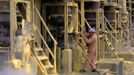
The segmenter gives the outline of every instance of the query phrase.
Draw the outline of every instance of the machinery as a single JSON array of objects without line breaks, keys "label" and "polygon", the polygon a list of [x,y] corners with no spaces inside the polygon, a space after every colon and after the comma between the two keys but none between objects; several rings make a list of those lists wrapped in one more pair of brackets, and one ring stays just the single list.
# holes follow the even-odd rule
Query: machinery
[{"label": "machinery", "polygon": [[[96,63],[100,73],[106,75],[120,75],[127,74],[125,69],[124,73],[124,68],[129,65],[122,66],[125,58],[118,56],[118,52],[126,51],[131,48],[130,41],[133,40],[133,0],[0,0],[0,50],[1,54],[7,53],[8,59],[3,61],[8,61],[8,64],[13,66],[16,70],[23,69],[31,75],[35,75],[66,74],[78,73],[82,66],[82,65],[86,58],[86,53],[87,49],[86,44],[83,38],[79,33],[83,31],[85,32],[92,28],[96,28],[97,40],[97,61]],[[113,71],[113,67],[109,67],[109,63],[116,65]],[[102,66],[103,64],[107,64],[107,66]],[[34,74],[30,73],[33,72]],[[131,75],[133,74],[128,74]]]}]

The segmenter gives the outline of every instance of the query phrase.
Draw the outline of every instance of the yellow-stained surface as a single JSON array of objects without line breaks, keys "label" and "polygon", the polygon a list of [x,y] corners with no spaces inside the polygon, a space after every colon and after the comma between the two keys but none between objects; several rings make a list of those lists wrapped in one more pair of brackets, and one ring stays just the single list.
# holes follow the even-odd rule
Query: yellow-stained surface
[{"label": "yellow-stained surface", "polygon": [[[134,21],[134,0],[0,0],[0,75],[58,75],[56,74],[63,75],[133,75],[134,71],[132,68],[134,68],[134,53],[134,40],[133,42],[134,36],[133,32],[134,26],[133,27]],[[81,70],[85,61],[87,52],[87,46],[85,41],[79,33],[82,32],[87,32],[91,28],[95,28],[97,36],[97,59],[96,63],[98,72],[92,73],[94,72],[89,71],[85,73],[80,73],[79,70]],[[58,48],[61,51],[57,51]],[[22,38],[19,37],[22,36]]]}]

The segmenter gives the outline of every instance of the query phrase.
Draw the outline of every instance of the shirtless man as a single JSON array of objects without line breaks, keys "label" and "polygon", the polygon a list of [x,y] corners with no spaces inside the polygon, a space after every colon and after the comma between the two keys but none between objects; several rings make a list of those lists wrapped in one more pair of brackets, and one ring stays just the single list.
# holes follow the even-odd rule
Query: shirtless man
[{"label": "shirtless man", "polygon": [[84,33],[82,32],[81,34],[86,42],[88,48],[87,53],[87,55],[88,59],[87,57],[85,64],[84,62],[84,66],[82,70],[79,71],[82,72],[86,72],[90,69],[92,72],[96,72],[95,59],[96,61],[96,47],[97,37],[95,33],[95,29],[92,28],[88,31],[90,32]]}]

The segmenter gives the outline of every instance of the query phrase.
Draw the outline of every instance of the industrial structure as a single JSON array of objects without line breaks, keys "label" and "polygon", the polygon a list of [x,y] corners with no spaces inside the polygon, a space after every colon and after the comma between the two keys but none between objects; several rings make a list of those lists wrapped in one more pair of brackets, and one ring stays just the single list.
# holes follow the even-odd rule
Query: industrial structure
[{"label": "industrial structure", "polygon": [[[133,75],[134,72],[133,67],[134,62],[133,45],[133,40],[134,36],[133,32],[134,24],[133,26],[134,20],[134,0],[0,0],[0,57],[5,56],[5,59],[0,61],[4,62],[4,64],[8,64],[10,68],[19,71],[22,69],[31,74],[22,74],[25,75],[60,75],[64,74],[69,75]],[[100,74],[90,72],[90,71],[84,74],[78,72],[82,67],[83,63],[87,57],[86,50],[87,52],[87,47],[85,42],[83,38],[79,33],[83,31],[84,32],[88,31],[91,28],[95,28],[97,36],[97,62],[96,60],[97,69]]]}]

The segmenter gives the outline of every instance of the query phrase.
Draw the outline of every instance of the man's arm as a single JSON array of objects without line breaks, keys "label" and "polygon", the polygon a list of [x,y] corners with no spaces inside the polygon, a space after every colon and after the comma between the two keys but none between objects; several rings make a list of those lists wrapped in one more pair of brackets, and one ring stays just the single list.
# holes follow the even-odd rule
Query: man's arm
[{"label": "man's arm", "polygon": [[92,35],[90,38],[87,38],[85,34],[82,33],[82,35],[84,39],[86,42],[86,43],[91,44],[93,41],[94,43],[94,41],[95,37],[94,39]]}]

